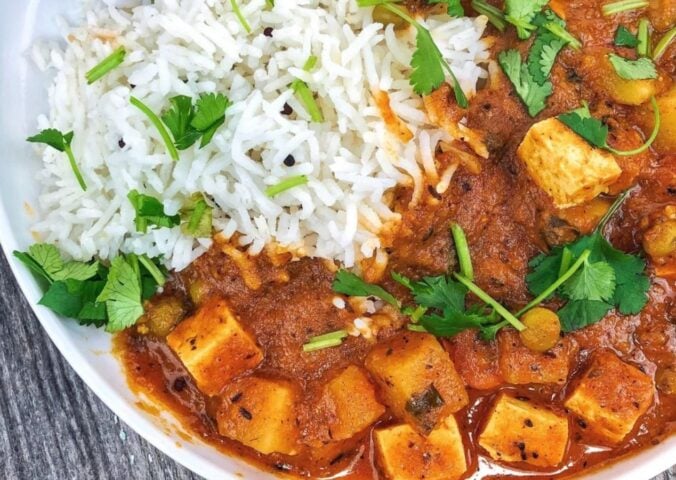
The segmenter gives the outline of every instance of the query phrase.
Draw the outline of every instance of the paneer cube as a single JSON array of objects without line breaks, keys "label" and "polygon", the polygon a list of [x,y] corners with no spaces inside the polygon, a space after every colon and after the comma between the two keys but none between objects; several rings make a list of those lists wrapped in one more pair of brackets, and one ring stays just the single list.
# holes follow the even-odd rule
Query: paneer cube
[{"label": "paneer cube", "polygon": [[565,337],[558,342],[555,347],[543,353],[535,352],[526,347],[521,340],[517,331],[510,329],[502,329],[498,335],[499,361],[501,373],[507,383],[516,384],[565,384],[569,373],[571,363],[578,350],[577,343],[569,337]]},{"label": "paneer cube", "polygon": [[611,153],[593,147],[556,118],[550,118],[532,125],[517,151],[517,155],[524,163],[530,176],[538,186],[548,193],[556,207],[561,208],[575,206],[591,200],[600,194],[608,191],[608,187],[620,177],[622,171]]},{"label": "paneer cube", "polygon": [[620,443],[632,430],[636,422],[648,409],[652,403],[654,390],[652,379],[635,367],[623,362],[611,351],[602,351],[594,356],[590,365],[583,375],[579,383],[565,403],[567,408],[584,419],[592,431],[611,443]]},{"label": "paneer cube", "polygon": [[211,396],[218,394],[230,380],[256,367],[263,360],[263,354],[252,336],[244,330],[224,300],[213,300],[203,306],[192,316],[181,322],[167,337],[167,344],[177,355],[194,378],[199,389],[204,393]]},{"label": "paneer cube", "polygon": [[461,478],[467,469],[466,457],[462,438],[455,419],[452,415],[442,421],[440,425],[427,436],[421,435],[407,424],[376,430],[374,434],[375,445],[380,466],[386,477],[391,480],[453,480]]},{"label": "paneer cube", "polygon": [[479,437],[479,444],[495,460],[507,462],[523,462],[540,467],[555,467],[562,462],[567,447],[569,435],[569,428],[568,419],[564,416],[560,416],[549,410],[527,401],[519,400],[503,393],[498,396],[491,410],[485,427]]},{"label": "paneer cube", "polygon": [[298,453],[298,432],[296,412],[298,397],[297,388],[289,381],[278,379],[274,380],[250,375],[228,385],[222,396],[222,403],[216,414],[218,431],[221,435],[237,441],[264,454],[276,452],[289,455]]},{"label": "paneer cube", "polygon": [[330,413],[328,424],[331,438],[336,441],[344,440],[352,437],[365,429],[375,422],[385,412],[385,408],[376,399],[375,388],[364,371],[355,365],[351,365],[327,383],[324,391],[323,400],[327,404],[327,409]]},{"label": "paneer cube", "polygon": [[383,399],[397,417],[407,422],[421,433],[428,434],[445,418],[468,404],[468,396],[462,381],[447,353],[433,335],[421,333],[404,332],[376,345],[366,358],[365,365],[379,385]]}]

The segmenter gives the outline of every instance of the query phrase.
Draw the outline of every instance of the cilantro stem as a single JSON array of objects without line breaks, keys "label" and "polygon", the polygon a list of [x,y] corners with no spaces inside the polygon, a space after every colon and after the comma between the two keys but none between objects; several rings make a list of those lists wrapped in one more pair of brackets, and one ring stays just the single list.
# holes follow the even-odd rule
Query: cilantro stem
[{"label": "cilantro stem", "polygon": [[310,352],[341,345],[343,341],[348,335],[347,331],[343,329],[310,338],[308,342],[303,345],[303,352]]},{"label": "cilantro stem", "polygon": [[179,155],[171,137],[165,126],[157,115],[138,99],[132,96],[130,99],[130,103],[139,109],[143,113],[144,113],[159,132],[165,144],[171,158],[175,161],[179,161]]},{"label": "cilantro stem", "polygon": [[251,34],[251,28],[247,21],[243,15],[237,2],[237,0],[230,0],[230,1],[233,11],[237,17],[240,23],[247,33]]},{"label": "cilantro stem", "polygon": [[424,333],[428,333],[427,329],[421,325],[408,323],[410,324],[407,324],[407,329],[410,331]]},{"label": "cilantro stem", "polygon": [[138,260],[153,278],[160,287],[164,285],[166,281],[166,279],[164,275],[151,259],[145,254],[138,257]]},{"label": "cilantro stem", "polygon": [[639,21],[637,34],[638,44],[636,48],[638,55],[644,57],[649,55],[649,26],[650,24],[648,20],[643,18]]},{"label": "cilantro stem", "polygon": [[672,28],[672,29],[662,36],[653,50],[652,57],[654,61],[658,61],[662,56],[671,42],[676,38],[676,27]]},{"label": "cilantro stem", "polygon": [[[308,112],[313,122],[320,123],[324,121],[323,115],[321,110],[315,99],[313,94],[306,82],[296,78],[291,84],[291,88]],[[309,72],[313,70],[318,60],[317,56],[311,55],[305,63],[303,67],[304,71]]]},{"label": "cilantro stem", "polygon": [[64,151],[66,154],[70,164],[72,170],[79,184],[83,191],[87,191],[87,186],[79,168],[74,157],[73,151],[70,146],[66,144],[64,147]]},{"label": "cilantro stem", "polygon": [[573,253],[568,247],[564,247],[562,254],[562,258],[558,276],[561,277],[569,268],[573,258]]},{"label": "cilantro stem", "polygon": [[610,3],[603,5],[602,9],[602,13],[606,16],[612,15],[626,11],[638,9],[646,7],[650,4],[648,0],[622,0],[616,2]]},{"label": "cilantro stem", "polygon": [[609,220],[613,217],[616,212],[621,206],[629,195],[631,190],[629,189],[621,194],[615,199],[613,203],[601,219],[595,229],[595,233],[603,234],[602,233]]},{"label": "cilantro stem", "polygon": [[109,73],[111,71],[123,63],[126,53],[126,49],[122,46],[118,48],[111,54],[90,70],[85,74],[88,84],[92,84]]},{"label": "cilantro stem", "polygon": [[661,123],[661,119],[659,107],[654,96],[650,98],[653,109],[654,117],[654,127],[650,136],[643,145],[635,149],[626,151],[617,150],[611,147],[606,145],[607,149],[614,154],[621,156],[629,156],[642,153],[650,147],[656,138],[659,132]]},{"label": "cilantro stem", "polygon": [[581,267],[591,254],[591,250],[587,249],[580,256],[570,268],[546,289],[524,307],[515,314],[516,317],[520,317],[528,311],[539,304],[553,293],[564,283]]},{"label": "cilantro stem", "polygon": [[474,276],[470,253],[467,240],[464,231],[460,225],[456,223],[452,223],[451,230],[453,237],[458,258],[460,270],[461,274],[470,281],[474,281]]},{"label": "cilantro stem", "polygon": [[491,24],[498,30],[503,33],[506,27],[506,23],[504,19],[504,15],[502,11],[492,5],[488,4],[485,0],[472,0],[471,6],[478,13],[486,16]]},{"label": "cilantro stem", "polygon": [[298,175],[283,180],[277,184],[271,186],[266,189],[265,192],[268,197],[273,197],[295,187],[307,184],[308,182],[308,177],[305,175]]},{"label": "cilantro stem", "polygon": [[454,273],[454,277],[470,291],[480,299],[493,308],[496,312],[513,326],[517,331],[522,331],[526,328],[524,324],[519,321],[517,317],[510,313],[507,309],[494,299],[487,293],[471,281],[460,274]]}]

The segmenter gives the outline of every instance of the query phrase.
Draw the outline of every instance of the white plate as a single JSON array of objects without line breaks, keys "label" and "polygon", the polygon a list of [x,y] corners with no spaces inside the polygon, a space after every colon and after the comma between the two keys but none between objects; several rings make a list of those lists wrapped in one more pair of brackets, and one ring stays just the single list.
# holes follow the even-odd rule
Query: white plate
[{"label": "white plate", "polygon": [[[138,399],[128,390],[118,362],[108,353],[111,347],[110,336],[99,330],[80,327],[71,321],[61,319],[48,310],[36,304],[41,295],[38,285],[28,271],[11,256],[13,250],[26,248],[32,241],[29,231],[31,220],[23,203],[34,204],[36,190],[34,178],[40,163],[24,139],[35,132],[37,114],[46,111],[45,77],[33,67],[28,57],[31,45],[37,39],[59,39],[55,21],[56,16],[75,12],[81,0],[0,0],[0,143],[0,242],[20,286],[49,336],[70,364],[85,382],[110,409],[128,425],[151,443],[173,459],[206,478],[223,480],[244,478],[259,479],[270,477],[239,461],[228,457],[198,441],[186,442],[177,435],[166,434],[166,422],[161,422],[145,413],[135,405]],[[669,468],[676,460],[676,437],[673,437],[649,450],[590,476],[588,480],[638,480],[647,479]]]}]

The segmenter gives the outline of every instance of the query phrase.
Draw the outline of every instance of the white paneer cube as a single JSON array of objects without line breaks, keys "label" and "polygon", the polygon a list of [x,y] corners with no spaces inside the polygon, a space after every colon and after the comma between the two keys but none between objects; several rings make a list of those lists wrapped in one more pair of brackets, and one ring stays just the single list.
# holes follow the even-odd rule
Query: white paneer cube
[{"label": "white paneer cube", "polygon": [[461,478],[467,469],[464,445],[454,416],[449,416],[435,429],[427,436],[421,435],[407,424],[403,424],[376,430],[374,434],[375,444],[378,456],[378,461],[386,477],[391,480],[453,480]]},{"label": "white paneer cube", "polygon": [[222,398],[222,403],[216,414],[218,431],[221,435],[235,440],[264,454],[269,454],[274,452],[290,455],[298,454],[298,439],[299,435],[296,412],[298,397],[297,389],[293,384],[285,380],[256,377],[245,377],[227,386]]},{"label": "white paneer cube", "polygon": [[479,437],[479,444],[495,460],[506,462],[522,462],[541,467],[555,467],[562,462],[567,447],[569,435],[569,422],[565,416],[560,416],[549,410],[530,402],[514,398],[503,393],[498,396],[491,410],[485,427]]},{"label": "white paneer cube", "polygon": [[593,147],[556,118],[550,118],[532,125],[517,151],[517,155],[524,163],[529,174],[537,185],[548,193],[557,208],[570,207],[584,203],[607,191],[609,186],[617,180],[622,171],[611,153]]},{"label": "white paneer cube", "polygon": [[263,354],[252,336],[244,330],[224,300],[213,300],[200,308],[196,314],[180,323],[167,337],[167,344],[177,355],[194,378],[199,389],[204,393],[211,396],[218,394],[229,381],[247,371],[256,367],[263,359]]},{"label": "white paneer cube", "polygon": [[652,379],[635,367],[623,362],[611,351],[602,351],[594,356],[591,364],[570,396],[564,403],[567,408],[584,419],[591,430],[604,440],[613,444],[622,441],[626,435],[632,431],[637,420],[645,413],[652,403],[654,391]]}]

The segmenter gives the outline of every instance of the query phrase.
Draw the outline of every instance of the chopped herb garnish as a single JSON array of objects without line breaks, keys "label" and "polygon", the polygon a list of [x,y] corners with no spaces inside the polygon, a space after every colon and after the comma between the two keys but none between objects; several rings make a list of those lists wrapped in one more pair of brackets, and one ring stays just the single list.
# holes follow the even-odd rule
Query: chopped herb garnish
[{"label": "chopped herb garnish", "polygon": [[[251,28],[246,19],[243,15],[238,4],[237,0],[230,0],[231,6],[238,20],[247,33],[251,33]],[[274,6],[274,3],[271,5]]]},{"label": "chopped herb garnish", "polygon": [[[324,121],[322,112],[314,97],[314,96],[307,83],[299,79],[295,79],[291,84],[291,88],[305,108],[310,116],[312,121],[316,123],[320,123]],[[308,58],[302,69],[307,72],[311,72],[319,59],[313,55]]]},{"label": "chopped herb garnish", "polygon": [[659,61],[662,56],[676,36],[676,26],[669,31],[663,35],[654,48],[652,53],[652,57],[654,61]]},{"label": "chopped herb garnish", "polygon": [[335,346],[339,346],[348,335],[347,330],[340,330],[328,333],[310,338],[308,342],[303,345],[303,352],[311,352]]},{"label": "chopped herb garnish", "polygon": [[267,7],[274,8],[275,4],[274,0],[266,0],[266,4],[269,6]]},{"label": "chopped herb garnish", "polygon": [[378,285],[367,283],[356,275],[350,272],[341,269],[337,272],[332,285],[333,291],[351,296],[359,296],[363,297],[372,296],[377,297],[395,307],[400,307],[400,302],[394,296]]},{"label": "chopped herb garnish", "polygon": [[660,128],[660,112],[656,100],[652,96],[651,101],[654,114],[654,127],[652,132],[648,139],[638,148],[627,151],[616,150],[608,145],[607,140],[609,128],[602,121],[592,117],[587,103],[577,109],[565,114],[559,115],[558,119],[570,128],[594,147],[603,148],[617,155],[624,156],[629,156],[641,153],[649,148],[656,138]]},{"label": "chopped herb garnish", "polygon": [[639,9],[647,7],[649,4],[649,0],[622,0],[620,1],[614,2],[603,5],[602,9],[602,13],[607,16],[627,11]]},{"label": "chopped herb garnish", "polygon": [[179,161],[179,155],[170,135],[165,126],[158,116],[148,107],[138,99],[132,96],[130,99],[130,103],[139,109],[143,113],[145,114],[158,131],[163,140],[171,158],[175,161]]},{"label": "chopped herb garnish", "polygon": [[181,95],[170,99],[170,108],[162,116],[162,120],[169,129],[174,139],[174,144],[178,150],[184,150],[192,146],[201,138],[200,148],[205,147],[212,139],[218,128],[225,123],[225,112],[231,104],[228,98],[221,94],[209,93],[202,93],[193,106],[193,100],[189,97]]},{"label": "chopped herb garnish", "polygon": [[580,41],[567,31],[560,23],[552,22],[548,22],[543,25],[543,27],[562,40],[573,49],[578,50],[580,49],[582,45]]},{"label": "chopped herb garnish", "polygon": [[616,46],[634,48],[638,45],[638,38],[625,27],[621,25],[616,30],[614,38],[614,42]]},{"label": "chopped herb garnish", "polygon": [[411,60],[412,73],[410,79],[410,83],[417,95],[427,95],[436,89],[445,81],[446,73],[451,77],[455,98],[458,105],[463,108],[467,108],[468,101],[454,73],[434,41],[429,31],[400,7],[396,6],[397,0],[356,0],[359,6],[364,7],[381,5],[392,13],[406,21],[416,29],[416,47]]},{"label": "chopped herb garnish", "polygon": [[498,59],[500,65],[508,78],[514,87],[516,92],[527,108],[529,115],[533,117],[542,111],[546,106],[546,100],[551,94],[553,90],[552,84],[549,80],[539,83],[531,74],[527,65],[522,63],[519,51],[515,49],[500,52]]},{"label": "chopped herb garnish", "polygon": [[639,56],[645,57],[649,55],[650,37],[650,32],[649,30],[650,24],[648,20],[644,18],[639,19],[637,36],[638,44],[636,48],[637,52]]},{"label": "chopped herb garnish", "polygon": [[655,65],[651,59],[644,57],[639,58],[635,60],[630,60],[611,53],[608,57],[617,74],[622,78],[628,80],[651,79],[657,78],[657,73]]},{"label": "chopped herb garnish", "polygon": [[127,195],[136,213],[135,220],[135,224],[137,232],[142,233],[146,233],[149,226],[167,227],[169,228],[180,224],[180,215],[166,215],[163,204],[156,198],[151,196],[139,193],[137,190],[131,190]]},{"label": "chopped herb garnish", "polygon": [[451,225],[451,230],[455,245],[461,274],[472,282],[474,279],[474,275],[468,243],[463,229],[456,223]]},{"label": "chopped herb garnish", "polygon": [[158,285],[164,284],[165,274],[156,261],[144,255],[138,257],[131,254],[126,257],[117,257],[108,268],[97,261],[81,262],[64,260],[55,246],[47,244],[35,244],[26,252],[14,252],[15,256],[30,269],[46,281],[48,286],[39,304],[45,306],[60,315],[74,319],[81,325],[105,326],[108,331],[117,331],[134,324],[143,313],[142,301],[153,295]]},{"label": "chopped herb garnish", "polygon": [[213,222],[213,208],[209,206],[203,196],[198,194],[195,198],[191,199],[182,211],[184,222],[182,225],[182,231],[187,234],[197,238],[211,237]]},{"label": "chopped herb garnish", "polygon": [[528,39],[533,31],[538,27],[532,23],[534,18],[550,0],[505,0],[505,20],[515,26],[517,30],[517,34],[520,39]]},{"label": "chopped herb garnish", "polygon": [[306,175],[299,175],[297,176],[290,177],[283,180],[277,184],[271,186],[266,189],[265,192],[268,197],[273,197],[278,195],[290,189],[303,185],[307,184],[309,180]]},{"label": "chopped herb garnish", "polygon": [[115,51],[86,73],[86,77],[88,84],[92,84],[103,77],[123,63],[126,53],[125,47],[121,46],[115,50]]},{"label": "chopped herb garnish", "polygon": [[79,184],[83,191],[87,191],[87,186],[76,162],[74,156],[71,146],[74,135],[72,131],[65,134],[56,129],[47,129],[34,136],[27,138],[27,141],[33,143],[40,143],[48,145],[57,150],[66,153],[71,168]]},{"label": "chopped herb garnish", "polygon": [[557,282],[561,287],[556,290],[557,296],[569,302],[558,312],[564,331],[575,330],[597,322],[603,318],[608,311],[615,307],[624,315],[638,314],[649,300],[647,294],[650,284],[649,278],[645,274],[645,263],[640,257],[622,252],[614,248],[603,236],[602,232],[611,215],[615,212],[627,195],[625,194],[618,197],[607,214],[599,224],[593,234],[581,237],[577,241],[562,247],[556,247],[547,255],[543,254],[536,257],[530,262],[533,272],[527,276],[527,282],[532,293],[541,295],[554,293],[549,286],[560,270],[560,266],[567,258],[574,258],[576,263],[583,263],[577,272],[564,282]]},{"label": "chopped herb garnish", "polygon": [[464,16],[464,10],[460,1],[461,0],[426,0],[431,4],[438,4],[440,3],[446,5],[447,14],[450,16],[459,17]]},{"label": "chopped herb garnish", "polygon": [[483,0],[472,0],[471,7],[478,13],[487,17],[489,21],[495,28],[503,33],[506,27],[506,23],[503,12],[499,9]]}]

